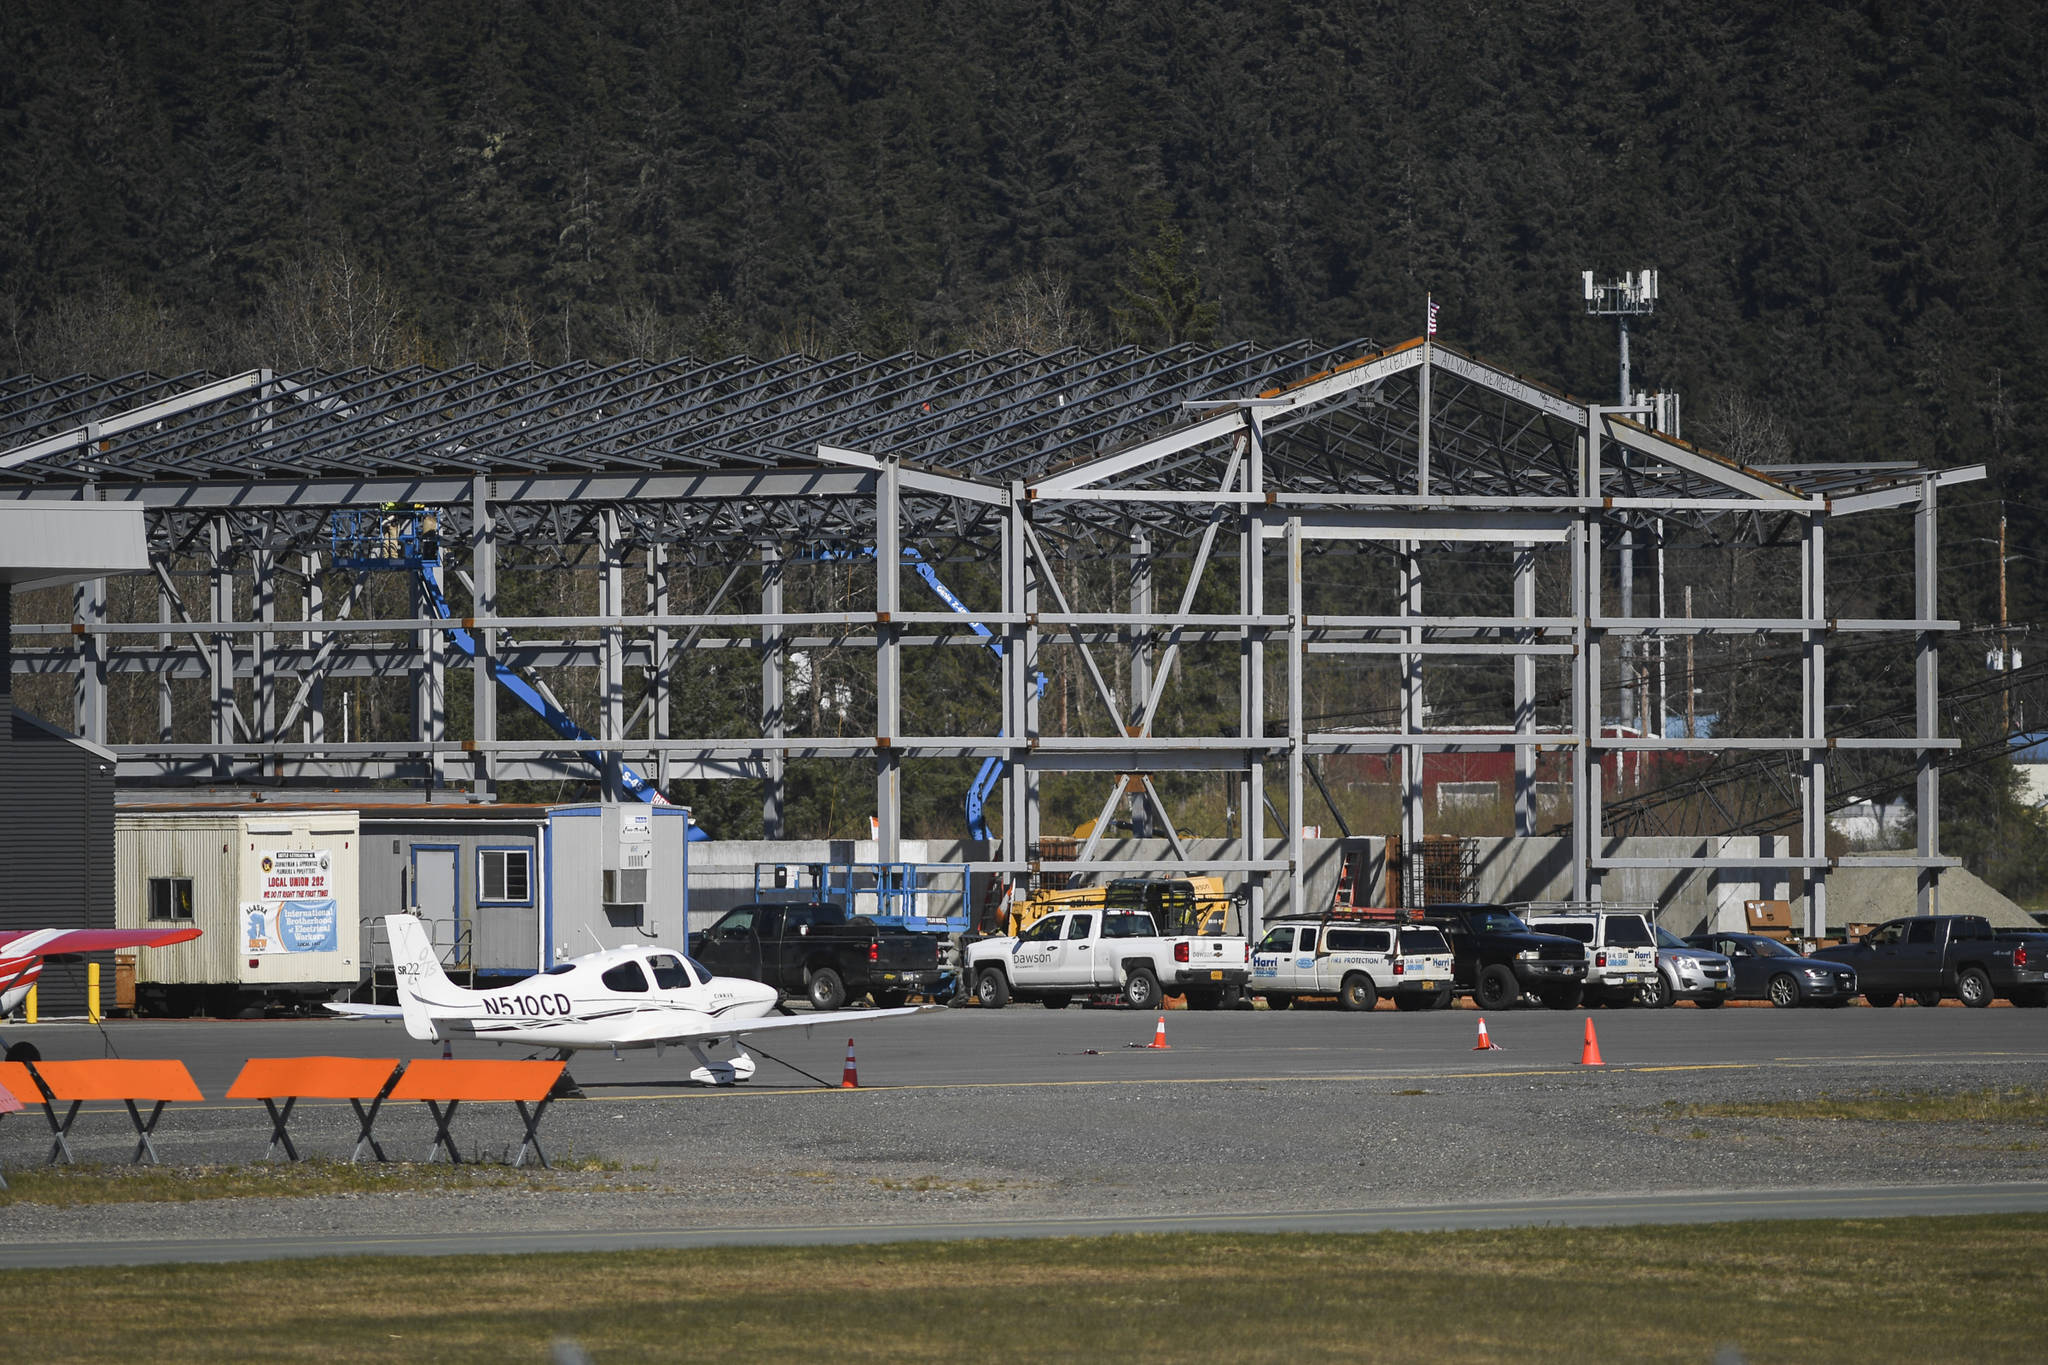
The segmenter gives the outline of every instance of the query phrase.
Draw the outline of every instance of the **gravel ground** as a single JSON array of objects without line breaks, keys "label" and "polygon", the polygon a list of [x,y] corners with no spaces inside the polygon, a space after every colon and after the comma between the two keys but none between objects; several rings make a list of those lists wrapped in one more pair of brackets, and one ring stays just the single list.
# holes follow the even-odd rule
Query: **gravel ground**
[{"label": "gravel ground", "polygon": [[[472,1231],[609,1229],[628,1225],[757,1226],[1355,1208],[1620,1193],[2013,1182],[2048,1179],[2048,1130],[2032,1125],[1682,1118],[1666,1105],[1719,1100],[1797,1099],[1869,1089],[1875,1079],[1864,1062],[1718,1070],[1601,1070],[1418,1077],[953,1087],[795,1093],[685,1092],[558,1101],[541,1129],[558,1171],[535,1189],[110,1205],[63,1209],[21,1204],[0,1208],[0,1226],[12,1243],[216,1236],[226,1222],[250,1237],[377,1233],[398,1221]],[[157,1144],[170,1162],[247,1162],[261,1145],[262,1112],[217,1106],[166,1115]],[[1888,1067],[1875,1081],[1889,1090],[1946,1090],[2048,1081],[2037,1057],[1933,1059]],[[454,1125],[466,1154],[502,1162],[517,1145],[518,1123],[508,1106],[467,1106]],[[292,1127],[305,1155],[345,1156],[354,1128],[347,1107],[302,1103]],[[123,1162],[133,1144],[120,1111],[83,1115],[72,1143],[82,1161]],[[433,1131],[421,1106],[389,1109],[377,1129],[389,1154],[417,1158]],[[41,1116],[29,1111],[0,1126],[0,1161],[16,1168],[41,1158]]]}]

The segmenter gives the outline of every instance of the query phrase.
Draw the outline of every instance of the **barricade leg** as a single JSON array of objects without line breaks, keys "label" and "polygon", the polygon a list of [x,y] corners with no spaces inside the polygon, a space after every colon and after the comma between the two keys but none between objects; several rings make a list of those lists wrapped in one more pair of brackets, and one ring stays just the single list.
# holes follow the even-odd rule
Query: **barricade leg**
[{"label": "barricade leg", "polygon": [[551,1101],[552,1096],[541,1099],[530,1115],[524,1100],[514,1101],[525,1126],[525,1136],[514,1164],[515,1168],[523,1166],[530,1149],[541,1168],[549,1169],[550,1165],[538,1139],[537,1127],[541,1117]]},{"label": "barricade leg", "polygon": [[445,1113],[440,1107],[440,1102],[432,1099],[426,1101],[436,1121],[437,1129],[434,1141],[426,1158],[428,1162],[434,1161],[441,1150],[446,1151],[451,1164],[461,1164],[461,1159],[449,1131],[449,1126],[459,1104],[460,1100],[448,1100]]},{"label": "barricade leg", "polygon": [[138,1143],[131,1164],[142,1164],[146,1152],[149,1164],[161,1164],[151,1138],[152,1131],[164,1109],[166,1101],[160,1100],[156,1101],[149,1119],[145,1122],[140,1115],[134,1100],[123,1100],[138,1133]]},{"label": "barricade leg", "polygon": [[274,1160],[278,1149],[281,1145],[288,1160],[294,1163],[299,1159],[294,1146],[289,1137],[286,1126],[296,1102],[297,1096],[286,1097],[283,1109],[279,1110],[273,1099],[265,1096],[262,1101],[269,1113],[273,1125],[270,1143],[266,1153],[266,1159]]},{"label": "barricade leg", "polygon": [[372,1099],[367,1114],[360,1100],[351,1098],[350,1102],[354,1109],[360,1125],[358,1140],[350,1158],[350,1164],[359,1162],[365,1145],[370,1149],[379,1163],[385,1163],[388,1159],[374,1138],[372,1130],[384,1097],[380,1095]]},{"label": "barricade leg", "polygon": [[68,1142],[68,1130],[78,1113],[82,1102],[72,1101],[65,1117],[60,1123],[55,1114],[53,1103],[45,1102],[44,1110],[53,1134],[53,1140],[48,1165],[76,1164]]}]

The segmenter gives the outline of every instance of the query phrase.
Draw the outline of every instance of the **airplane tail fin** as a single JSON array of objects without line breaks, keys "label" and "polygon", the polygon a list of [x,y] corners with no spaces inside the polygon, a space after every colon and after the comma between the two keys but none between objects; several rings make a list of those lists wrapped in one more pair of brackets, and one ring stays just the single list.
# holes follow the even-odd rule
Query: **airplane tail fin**
[{"label": "airplane tail fin", "polygon": [[421,992],[430,992],[448,1001],[460,990],[445,976],[425,925],[415,915],[385,915],[384,921],[391,948],[398,998],[407,1032],[414,1039],[432,1041],[440,1037]]}]

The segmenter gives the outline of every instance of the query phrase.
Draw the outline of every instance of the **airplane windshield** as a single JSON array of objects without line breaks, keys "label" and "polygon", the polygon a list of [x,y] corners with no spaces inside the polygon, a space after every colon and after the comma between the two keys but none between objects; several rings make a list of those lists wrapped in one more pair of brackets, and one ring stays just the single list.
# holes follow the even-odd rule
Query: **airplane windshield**
[{"label": "airplane windshield", "polygon": [[664,990],[689,988],[697,984],[692,978],[680,957],[670,954],[654,954],[647,959],[647,964],[653,976],[656,988]]},{"label": "airplane windshield", "polygon": [[685,960],[689,968],[695,975],[698,985],[709,985],[713,975],[705,966],[694,959],[685,957]]}]

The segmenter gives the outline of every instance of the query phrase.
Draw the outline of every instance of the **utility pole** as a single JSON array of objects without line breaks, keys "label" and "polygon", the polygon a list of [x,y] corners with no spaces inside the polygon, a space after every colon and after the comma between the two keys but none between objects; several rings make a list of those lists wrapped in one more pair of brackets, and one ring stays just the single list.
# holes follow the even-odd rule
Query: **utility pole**
[{"label": "utility pole", "polygon": [[2002,735],[2009,737],[2012,733],[2010,697],[2010,675],[2013,665],[2009,636],[2009,622],[2007,592],[2007,521],[2004,507],[2001,499],[1998,538],[1999,576],[1999,635],[2002,711]]}]

